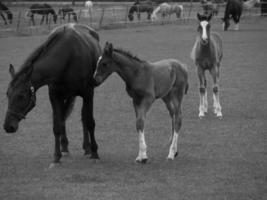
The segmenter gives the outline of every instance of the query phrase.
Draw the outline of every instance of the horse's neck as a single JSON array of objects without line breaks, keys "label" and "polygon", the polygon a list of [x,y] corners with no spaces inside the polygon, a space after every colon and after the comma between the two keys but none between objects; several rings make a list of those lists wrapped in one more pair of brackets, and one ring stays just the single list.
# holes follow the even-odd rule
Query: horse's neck
[{"label": "horse's neck", "polygon": [[127,85],[131,85],[131,84],[134,80],[136,77],[136,75],[140,69],[138,65],[140,65],[138,62],[140,61],[134,61],[136,60],[131,61],[124,55],[120,53],[114,53],[114,58],[113,56],[115,63],[116,61],[117,67],[116,71],[120,77],[124,80]]}]

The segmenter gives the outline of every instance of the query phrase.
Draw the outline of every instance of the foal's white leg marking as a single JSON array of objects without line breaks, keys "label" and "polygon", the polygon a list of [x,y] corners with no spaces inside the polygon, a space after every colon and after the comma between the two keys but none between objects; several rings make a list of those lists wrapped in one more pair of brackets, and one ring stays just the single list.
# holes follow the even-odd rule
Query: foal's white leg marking
[{"label": "foal's white leg marking", "polygon": [[142,162],[142,160],[146,160],[147,158],[147,144],[146,146],[144,131],[140,131],[139,134],[139,150],[138,157],[136,159],[137,163],[138,161]]},{"label": "foal's white leg marking", "polygon": [[199,116],[200,118],[204,117],[205,113],[204,115],[205,111],[204,106],[205,96],[204,95],[200,93],[200,99],[199,112]]},{"label": "foal's white leg marking", "polygon": [[169,151],[169,153],[167,159],[173,160],[175,157],[177,153],[178,135],[179,136],[177,132],[175,130],[174,132],[171,145]]},{"label": "foal's white leg marking", "polygon": [[239,30],[239,24],[238,22],[235,26],[234,30]]},{"label": "foal's white leg marking", "polygon": [[213,98],[214,104],[213,103],[214,109],[214,113],[215,113],[217,117],[221,118],[222,116],[221,107],[219,99],[219,94],[217,93],[218,94],[213,94]]},{"label": "foal's white leg marking", "polygon": [[204,97],[204,112],[207,113],[208,111],[208,104],[207,93],[207,89],[206,89]]}]

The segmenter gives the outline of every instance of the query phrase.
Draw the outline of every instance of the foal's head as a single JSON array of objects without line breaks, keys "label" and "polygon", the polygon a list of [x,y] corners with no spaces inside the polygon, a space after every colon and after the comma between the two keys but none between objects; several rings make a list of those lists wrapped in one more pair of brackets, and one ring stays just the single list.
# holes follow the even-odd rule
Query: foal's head
[{"label": "foal's head", "polygon": [[34,87],[33,87],[30,79],[32,70],[30,70],[26,72],[21,73],[19,76],[15,75],[14,67],[11,64],[9,70],[12,77],[12,81],[9,85],[7,92],[8,102],[8,108],[6,113],[4,125],[4,129],[9,133],[12,133],[17,131],[19,122],[26,117],[27,113],[32,110],[35,105],[36,101],[35,91]]},{"label": "foal's head", "polygon": [[205,45],[206,44],[208,44],[210,36],[210,27],[211,29],[210,21],[212,17],[212,14],[208,15],[210,16],[202,15],[201,16],[198,12],[197,16],[199,21],[198,31],[200,35],[201,41],[201,43]]},{"label": "foal's head", "polygon": [[94,78],[99,86],[108,76],[114,72],[116,68],[116,64],[113,59],[113,45],[110,43],[106,42],[102,56],[100,56],[97,63],[97,67],[94,74]]}]

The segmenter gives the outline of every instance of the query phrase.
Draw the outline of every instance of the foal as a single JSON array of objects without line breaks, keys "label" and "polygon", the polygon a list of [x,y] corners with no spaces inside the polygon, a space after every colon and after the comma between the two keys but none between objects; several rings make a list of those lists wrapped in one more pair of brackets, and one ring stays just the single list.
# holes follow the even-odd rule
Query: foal
[{"label": "foal", "polygon": [[212,76],[214,85],[213,86],[213,99],[214,103],[213,105],[216,116],[220,118],[222,117],[221,107],[219,99],[219,88],[218,84],[219,78],[219,69],[221,60],[223,55],[222,42],[220,36],[216,33],[210,32],[211,27],[210,22],[212,14],[208,16],[197,14],[199,22],[198,30],[199,34],[197,37],[191,53],[191,57],[197,67],[197,70],[200,83],[200,95],[199,116],[200,118],[204,117],[205,113],[207,113],[208,109],[207,92],[207,84],[205,75],[205,71],[208,70]]},{"label": "foal", "polygon": [[153,102],[157,99],[161,98],[166,105],[172,119],[172,142],[169,150],[168,159],[173,160],[178,153],[177,149],[178,137],[178,133],[181,127],[182,122],[181,105],[184,94],[186,94],[188,87],[188,75],[186,66],[177,60],[173,59],[160,60],[160,61],[152,63],[141,60],[122,50],[114,49],[111,43],[106,43],[104,50],[104,52],[98,61],[97,68],[95,72],[94,77],[97,83],[100,84],[113,72],[117,72],[119,76],[123,79],[126,84],[126,90],[128,94],[132,99],[136,115],[136,127],[139,134],[139,154],[135,161],[142,163],[146,163],[147,159],[146,142],[145,143],[144,127],[146,115]]}]

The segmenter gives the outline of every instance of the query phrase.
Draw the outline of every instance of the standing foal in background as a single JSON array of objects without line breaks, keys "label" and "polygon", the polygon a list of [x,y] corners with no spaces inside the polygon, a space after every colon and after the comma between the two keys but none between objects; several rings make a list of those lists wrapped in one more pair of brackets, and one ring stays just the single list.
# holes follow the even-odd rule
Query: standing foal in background
[{"label": "standing foal in background", "polygon": [[212,76],[214,85],[213,86],[213,99],[214,103],[213,105],[216,116],[220,118],[222,117],[221,107],[219,99],[219,88],[218,84],[219,78],[219,69],[221,60],[223,55],[222,42],[220,36],[216,33],[210,32],[211,27],[210,22],[212,14],[208,16],[197,14],[199,22],[198,30],[199,34],[197,37],[191,53],[191,57],[197,67],[197,70],[200,83],[200,94],[199,117],[203,118],[205,114],[208,110],[207,91],[207,84],[205,75],[205,71],[208,70]]}]

